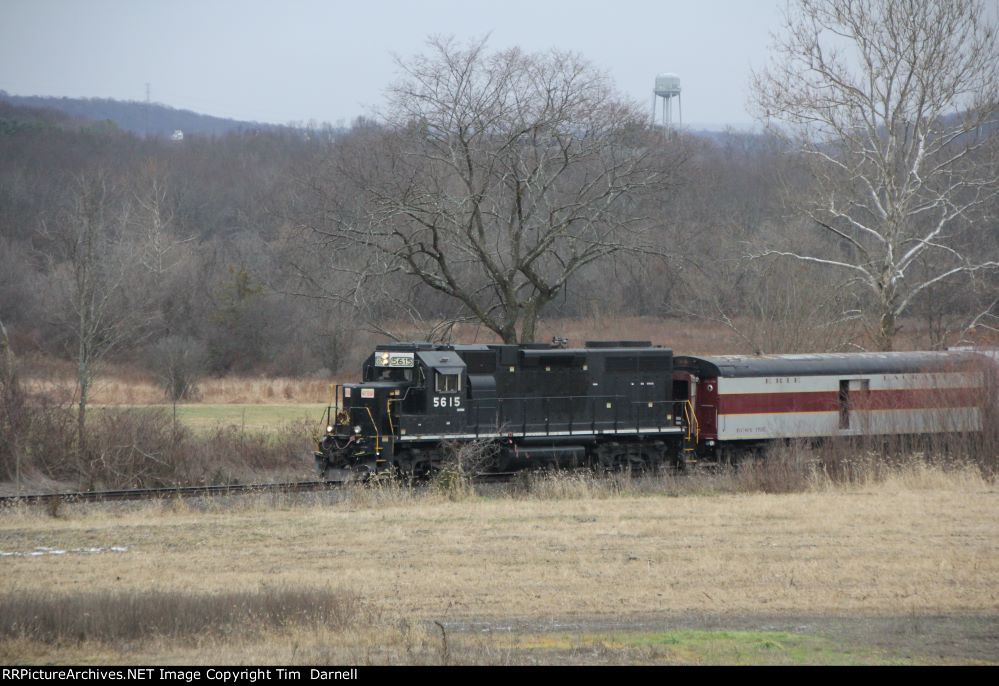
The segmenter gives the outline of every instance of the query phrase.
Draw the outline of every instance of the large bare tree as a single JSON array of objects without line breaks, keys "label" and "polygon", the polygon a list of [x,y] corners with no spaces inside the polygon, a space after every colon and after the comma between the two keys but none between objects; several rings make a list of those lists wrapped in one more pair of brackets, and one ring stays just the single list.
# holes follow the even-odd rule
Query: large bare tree
[{"label": "large bare tree", "polygon": [[[994,203],[999,193],[996,152],[999,75],[995,13],[976,0],[795,0],[789,6],[783,31],[776,37],[773,65],[755,76],[755,98],[761,117],[785,124],[784,131],[797,138],[808,162],[813,188],[801,208],[811,224],[830,239],[823,250],[808,252],[779,245],[762,253],[812,262],[848,274],[861,297],[876,347],[891,350],[903,316],[935,287],[970,278],[997,268]],[[993,229],[975,233],[975,224]]]},{"label": "large bare tree", "polygon": [[465,46],[442,39],[430,41],[428,53],[399,63],[401,79],[391,88],[384,121],[356,129],[336,146],[331,177],[319,183],[325,211],[313,227],[326,243],[337,269],[356,275],[350,286],[354,295],[380,288],[390,274],[404,274],[461,306],[455,315],[481,322],[506,342],[533,341],[541,312],[581,269],[613,253],[638,246],[654,222],[642,212],[642,196],[663,190],[676,163],[673,145],[651,130],[645,109],[620,99],[606,76],[576,55],[556,51],[530,55],[518,49],[490,52],[484,41]]}]

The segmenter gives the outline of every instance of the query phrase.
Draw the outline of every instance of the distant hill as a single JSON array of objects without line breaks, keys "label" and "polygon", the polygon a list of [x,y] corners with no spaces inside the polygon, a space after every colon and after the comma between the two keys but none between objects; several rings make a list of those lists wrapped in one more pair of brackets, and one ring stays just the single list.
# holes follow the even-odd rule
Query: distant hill
[{"label": "distant hill", "polygon": [[0,99],[0,134],[17,132],[23,130],[50,128],[82,128],[91,122],[75,119],[64,112],[43,108],[19,106]]},{"label": "distant hill", "polygon": [[162,104],[95,98],[64,98],[41,96],[15,96],[0,90],[0,103],[7,103],[23,108],[31,108],[36,119],[49,125],[67,126],[69,121],[43,114],[44,110],[56,110],[75,120],[106,121],[111,122],[119,128],[139,135],[168,136],[178,129],[186,134],[221,135],[231,132],[263,129],[274,130],[287,128],[281,126],[222,118],[174,108]]}]

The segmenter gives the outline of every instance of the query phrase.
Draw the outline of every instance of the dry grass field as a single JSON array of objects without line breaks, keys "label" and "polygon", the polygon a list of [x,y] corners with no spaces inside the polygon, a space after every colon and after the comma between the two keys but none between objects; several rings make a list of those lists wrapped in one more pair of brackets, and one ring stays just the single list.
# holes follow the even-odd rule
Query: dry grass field
[{"label": "dry grass field", "polygon": [[[192,403],[177,405],[177,421],[197,432],[203,433],[219,426],[229,427],[249,431],[276,431],[289,422],[300,424],[306,423],[319,431],[327,406],[323,404],[223,404]],[[172,406],[165,405],[148,405],[172,413]]]},{"label": "dry grass field", "polygon": [[[261,404],[272,406],[306,404],[326,404],[332,395],[331,385],[338,381],[314,378],[268,377],[234,377],[207,378],[198,382],[198,401],[179,403],[178,408],[198,405]],[[163,390],[150,378],[140,372],[121,368],[108,370],[96,380],[90,400],[96,405],[162,405],[166,402]],[[45,394],[52,398],[69,400],[74,397],[76,380],[71,374],[56,373],[43,376],[29,375],[23,380],[29,392]]]},{"label": "dry grass field", "polygon": [[[637,485],[570,478],[543,479],[526,490],[511,488],[453,499],[432,489],[362,488],[312,496],[266,496],[166,503],[67,506],[55,517],[35,508],[0,511],[0,660],[7,662],[142,662],[579,663],[955,663],[999,662],[999,490],[972,470],[910,466],[876,484],[834,487],[819,482],[799,494],[691,494],[676,497],[672,477]],[[166,621],[201,606],[231,609],[199,610],[197,621]],[[125,641],[113,633],[122,616],[132,618]],[[103,617],[101,635],[76,616]],[[312,594],[319,612],[304,612],[301,593]]]}]

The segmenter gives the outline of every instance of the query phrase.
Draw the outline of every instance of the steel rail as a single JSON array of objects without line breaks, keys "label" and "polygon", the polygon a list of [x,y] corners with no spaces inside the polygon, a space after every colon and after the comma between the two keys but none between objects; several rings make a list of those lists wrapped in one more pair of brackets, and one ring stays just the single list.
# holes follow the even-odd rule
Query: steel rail
[{"label": "steel rail", "polygon": [[[68,503],[81,502],[105,502],[131,500],[144,500],[232,495],[273,492],[288,493],[330,491],[349,483],[363,484],[365,481],[307,481],[299,482],[191,486],[95,491],[64,492],[41,494],[21,494],[0,496],[0,508],[21,504],[32,504],[61,500]],[[480,473],[472,476],[472,481],[479,483],[498,483],[511,481],[514,477],[530,470],[521,470],[514,472]],[[695,462],[687,467],[701,466]]]},{"label": "steel rail", "polygon": [[194,486],[71,492],[40,494],[20,494],[0,497],[0,507],[24,503],[37,503],[55,500],[63,500],[67,502],[90,502],[153,499],[243,494],[248,493],[281,492],[291,493],[330,490],[340,485],[338,482],[316,481],[300,482]]}]

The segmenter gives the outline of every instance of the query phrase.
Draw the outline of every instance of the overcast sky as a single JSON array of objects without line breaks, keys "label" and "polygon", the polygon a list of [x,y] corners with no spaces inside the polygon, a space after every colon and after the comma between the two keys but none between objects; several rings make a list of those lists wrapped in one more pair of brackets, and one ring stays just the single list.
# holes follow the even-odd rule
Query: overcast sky
[{"label": "overcast sky", "polygon": [[16,95],[43,95],[143,100],[149,82],[153,101],[213,115],[275,123],[318,121],[345,123],[382,106],[384,90],[397,73],[392,54],[404,57],[421,52],[428,34],[443,34],[468,39],[490,34],[494,49],[518,46],[531,51],[556,48],[578,52],[610,74],[623,93],[650,106],[654,76],[660,72],[676,72],[682,80],[684,123],[695,127],[748,126],[753,122],[746,109],[751,69],[766,64],[771,32],[779,28],[784,0],[496,0],[492,2],[444,0],[283,0],[0,0],[0,89]]}]

